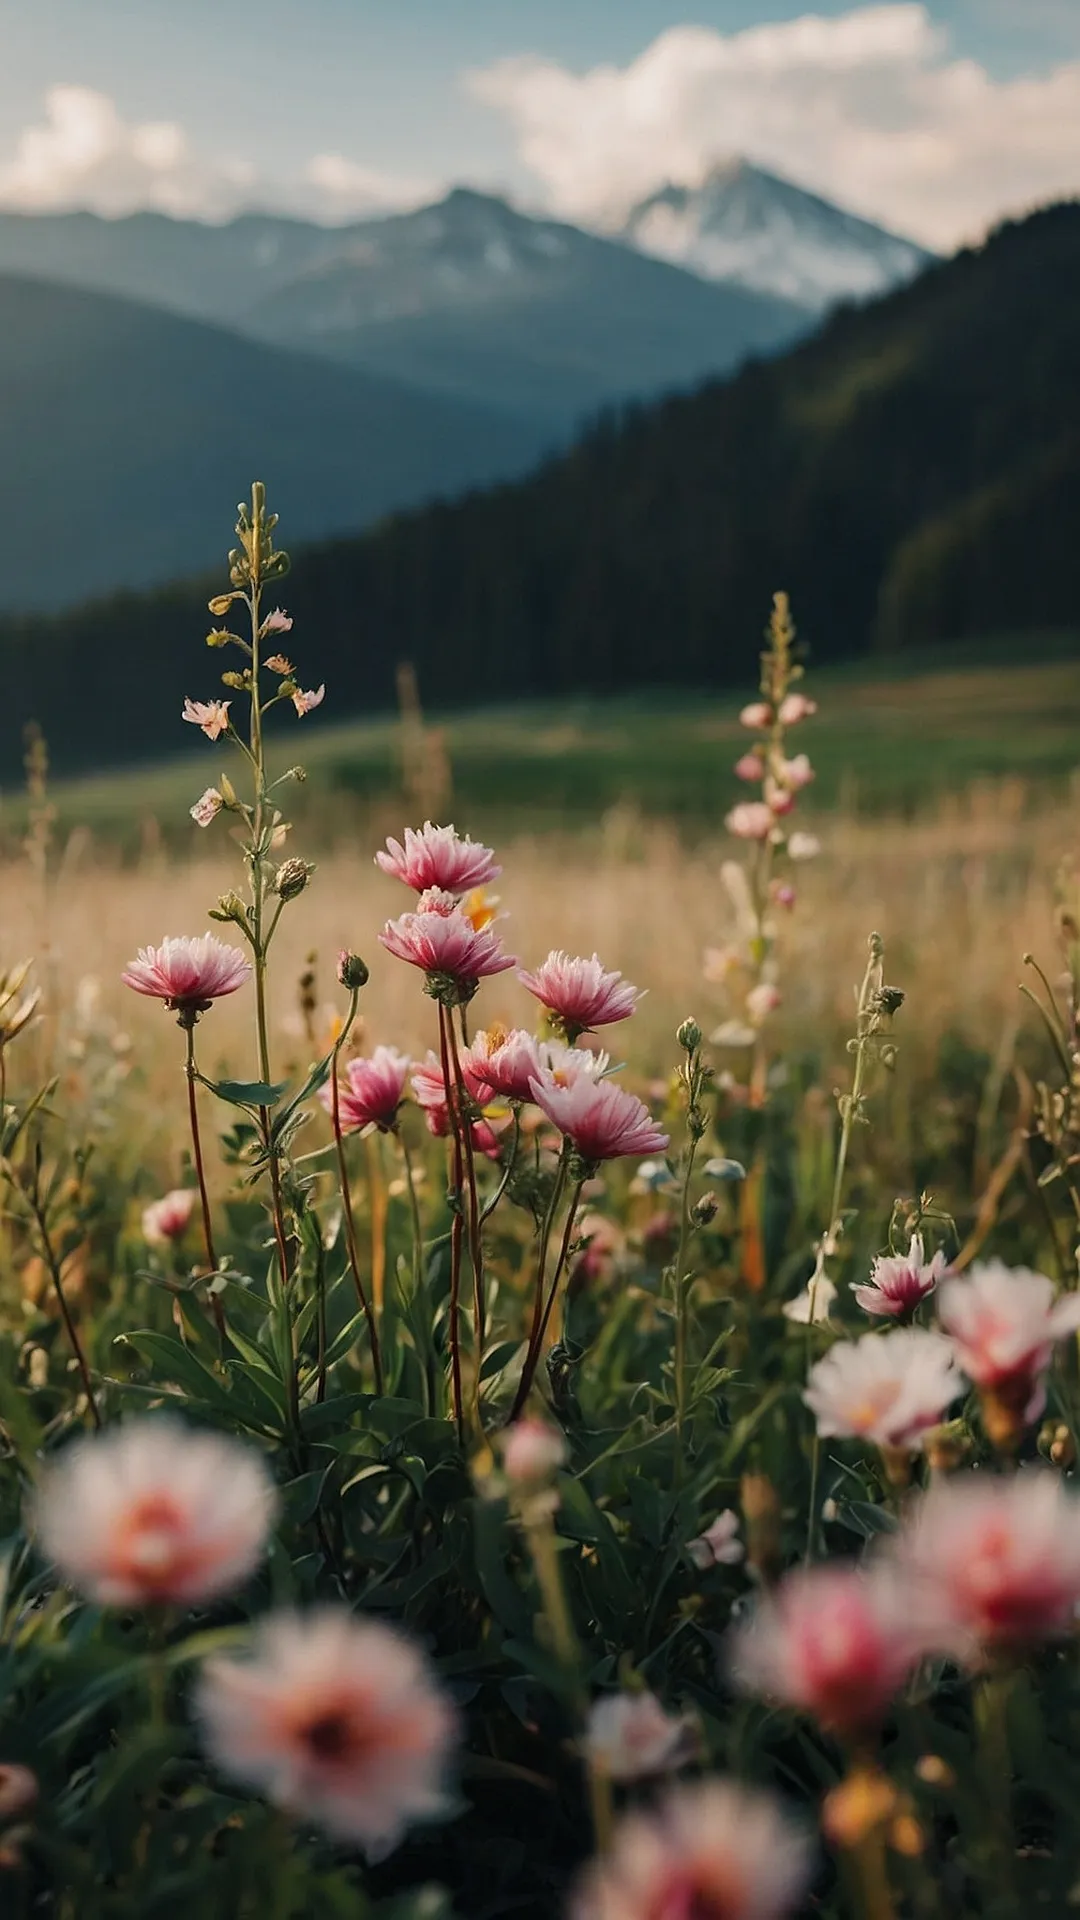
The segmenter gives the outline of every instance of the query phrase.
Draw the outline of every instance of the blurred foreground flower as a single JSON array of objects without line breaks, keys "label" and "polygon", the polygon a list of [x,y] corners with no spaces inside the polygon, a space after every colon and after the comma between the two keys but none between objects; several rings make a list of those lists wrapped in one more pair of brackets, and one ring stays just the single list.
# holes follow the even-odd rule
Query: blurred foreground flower
[{"label": "blurred foreground flower", "polygon": [[739,1629],[733,1638],[731,1666],[739,1685],[812,1715],[823,1728],[849,1738],[872,1731],[933,1637],[921,1620],[911,1585],[894,1565],[881,1563],[869,1570],[835,1565],[811,1567],[789,1574],[775,1592],[760,1601],[749,1624]]},{"label": "blurred foreground flower", "polygon": [[938,1315],[941,1326],[951,1338],[961,1366],[979,1390],[984,1422],[994,1446],[1015,1446],[1024,1428],[1040,1417],[1046,1405],[1046,1375],[1056,1342],[1080,1328],[1080,1295],[1073,1293],[1055,1300],[1054,1284],[1048,1277],[1025,1269],[1011,1270],[998,1260],[973,1267],[968,1277],[945,1280],[940,1290]]},{"label": "blurred foreground flower", "polygon": [[860,1437],[887,1449],[914,1450],[924,1432],[940,1423],[945,1411],[964,1388],[949,1342],[936,1334],[918,1329],[903,1329],[882,1335],[870,1333],[853,1342],[838,1342],[810,1371],[804,1399],[815,1415],[820,1436]]},{"label": "blurred foreground flower", "polygon": [[276,1494],[260,1455],[236,1440],[190,1429],[168,1416],[149,1416],[74,1443],[46,1467],[34,1505],[34,1518],[42,1550],[73,1588],[105,1606],[192,1605],[240,1587],[261,1561],[277,1506]]},{"label": "blurred foreground flower", "polygon": [[457,1715],[416,1646],[383,1624],[356,1619],[343,1609],[325,1608],[308,1615],[288,1613],[269,1617],[257,1627],[249,1658],[218,1658],[205,1663],[195,1703],[211,1757],[225,1774],[250,1786],[291,1816],[310,1820],[338,1839],[354,1842],[378,1858],[398,1844],[407,1826],[445,1811],[444,1774],[457,1734]]},{"label": "blurred foreground flower", "polygon": [[609,1852],[585,1871],[570,1906],[571,1920],[778,1920],[795,1910],[810,1877],[812,1845],[771,1797],[722,1781],[710,1780],[668,1795],[653,1812],[628,1814],[617,1824]]},{"label": "blurred foreground flower", "polygon": [[945,1629],[939,1636],[939,1648],[971,1663],[997,1648],[1024,1648],[1074,1631],[1080,1594],[1080,1504],[1056,1473],[1031,1468],[1008,1479],[990,1475],[965,1476],[932,1487],[891,1549],[910,1578],[921,1583]]}]

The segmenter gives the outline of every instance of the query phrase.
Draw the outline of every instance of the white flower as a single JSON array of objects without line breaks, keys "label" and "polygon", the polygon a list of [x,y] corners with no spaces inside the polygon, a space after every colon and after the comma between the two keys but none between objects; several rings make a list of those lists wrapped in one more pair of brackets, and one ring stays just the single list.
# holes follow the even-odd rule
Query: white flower
[{"label": "white flower", "polygon": [[816,1416],[820,1436],[856,1436],[888,1448],[915,1449],[924,1431],[938,1424],[965,1384],[956,1368],[950,1343],[937,1334],[918,1329],[905,1328],[885,1334],[869,1333],[855,1341],[838,1343],[811,1369],[804,1399]]},{"label": "white flower", "polygon": [[206,827],[211,823],[223,806],[223,796],[215,787],[207,788],[198,801],[189,809],[192,819],[201,827]]},{"label": "white flower", "polygon": [[815,1324],[827,1321],[832,1306],[837,1296],[837,1288],[826,1275],[819,1275],[816,1280],[812,1280],[800,1294],[784,1305],[783,1312],[786,1318],[796,1324],[809,1324],[812,1315]]},{"label": "white flower", "polygon": [[820,853],[821,843],[817,836],[808,832],[797,831],[790,835],[787,842],[787,851],[790,858],[796,861],[806,861],[814,858]]}]

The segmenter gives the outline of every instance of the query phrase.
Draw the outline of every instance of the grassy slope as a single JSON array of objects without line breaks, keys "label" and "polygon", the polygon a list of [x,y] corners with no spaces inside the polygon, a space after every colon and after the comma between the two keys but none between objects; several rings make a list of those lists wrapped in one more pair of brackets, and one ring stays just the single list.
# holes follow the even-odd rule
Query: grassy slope
[{"label": "grassy slope", "polygon": [[[819,700],[820,712],[799,737],[819,771],[812,806],[857,805],[860,810],[917,810],[977,779],[1014,775],[1040,784],[1064,782],[1080,761],[1080,648],[1063,643],[1058,657],[1024,663],[1025,647],[1014,642],[1003,659],[898,672],[882,663],[816,674],[808,684]],[[454,771],[453,813],[475,831],[497,831],[506,825],[583,823],[622,803],[695,826],[715,823],[736,795],[730,766],[743,738],[737,719],[739,700],[672,698],[543,705],[454,717],[444,726]],[[333,727],[319,717],[281,728],[279,766],[302,758],[310,777],[305,789],[285,788],[292,815],[313,814],[312,826],[343,830],[360,804],[391,800],[400,787],[397,730],[389,721]],[[171,834],[184,823],[187,806],[229,759],[207,744],[204,750],[158,766],[67,783],[54,792],[63,824],[84,823],[96,832],[129,841],[149,816]],[[22,803],[11,794],[2,817],[9,832],[18,826]]]}]

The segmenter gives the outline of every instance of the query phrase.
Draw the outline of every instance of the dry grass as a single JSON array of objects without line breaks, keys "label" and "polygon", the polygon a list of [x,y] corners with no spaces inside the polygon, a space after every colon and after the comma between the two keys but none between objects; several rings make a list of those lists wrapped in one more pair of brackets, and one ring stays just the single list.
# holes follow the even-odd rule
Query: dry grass
[{"label": "dry grass", "polygon": [[[1056,867],[1077,841],[1077,807],[1060,803],[1032,813],[1021,782],[979,786],[916,822],[864,821],[838,814],[817,820],[825,846],[821,860],[800,870],[800,901],[786,932],[785,1001],[776,1040],[811,1045],[820,1055],[827,1085],[841,1069],[853,989],[872,927],[886,937],[889,978],[908,992],[902,1023],[902,1074],[911,1084],[932,1073],[943,1035],[958,1032],[992,1056],[1009,1047],[1022,1011],[1017,989],[1024,950],[1052,953],[1052,893]],[[562,838],[517,836],[502,846],[504,933],[511,950],[533,963],[554,946],[593,951],[650,991],[638,1019],[616,1037],[636,1073],[650,1075],[671,1064],[674,1025],[692,1010],[707,1028],[725,1013],[719,989],[703,983],[703,949],[723,941],[728,910],[718,871],[732,847],[722,836],[688,851],[674,832],[616,809],[591,833]],[[207,909],[239,876],[221,838],[217,855],[185,864],[152,854],[135,869],[119,867],[83,833],[68,842],[45,893],[25,864],[5,869],[3,962],[38,951],[54,1012],[37,1041],[42,1067],[48,1052],[64,1061],[73,1097],[93,1098],[86,1079],[101,1071],[100,1046],[72,1068],[70,1041],[88,1006],[87,978],[99,982],[92,1026],[128,1035],[133,1063],[129,1084],[145,1167],[177,1166],[183,1140],[180,1037],[164,1012],[128,994],[118,977],[134,949],[167,933],[204,930]],[[434,1017],[415,973],[384,955],[375,938],[384,919],[408,905],[403,890],[376,872],[368,846],[341,846],[321,859],[310,893],[286,910],[273,959],[274,1072],[303,1066],[311,1050],[297,1028],[297,982],[308,953],[317,953],[320,1001],[341,1000],[332,977],[337,950],[345,944],[365,954],[373,974],[363,1001],[367,1036],[423,1052],[431,1042]],[[250,1009],[243,995],[214,1009],[199,1030],[204,1070],[251,1076]],[[484,985],[476,1020],[529,1021],[534,1005],[510,975]]]}]

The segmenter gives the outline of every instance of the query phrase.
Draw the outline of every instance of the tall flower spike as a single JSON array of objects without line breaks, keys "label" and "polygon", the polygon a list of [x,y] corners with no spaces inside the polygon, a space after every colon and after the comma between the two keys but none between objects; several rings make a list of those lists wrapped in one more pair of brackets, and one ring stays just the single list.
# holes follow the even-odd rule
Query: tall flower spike
[{"label": "tall flower spike", "polygon": [[795,1911],[809,1880],[813,1853],[807,1837],[785,1817],[774,1798],[719,1779],[670,1792],[653,1811],[628,1813],[616,1826],[607,1855],[591,1864],[579,1882],[569,1910],[570,1920],[762,1920],[779,1920]]},{"label": "tall flower spike", "polygon": [[453,825],[437,826],[428,821],[421,830],[405,829],[403,842],[388,837],[385,850],[374,855],[376,863],[387,875],[400,880],[419,894],[435,888],[459,896],[488,885],[502,873],[491,849],[458,834]]},{"label": "tall flower spike", "polygon": [[309,1615],[273,1614],[257,1627],[249,1658],[215,1658],[204,1666],[196,1702],[209,1753],[223,1773],[254,1788],[291,1816],[312,1821],[334,1837],[380,1856],[397,1845],[408,1826],[445,1810],[444,1775],[457,1734],[457,1716],[417,1646],[379,1622],[361,1620],[345,1610],[325,1608]]},{"label": "tall flower spike", "polygon": [[151,1415],[70,1445],[45,1471],[34,1506],[34,1518],[42,1550],[74,1588],[102,1606],[127,1607],[153,1604],[187,1606],[207,1601],[242,1585],[261,1561],[278,1502],[260,1455],[234,1439],[193,1430],[166,1416]]},{"label": "tall flower spike", "polygon": [[204,1011],[218,998],[231,994],[243,986],[252,970],[250,964],[240,951],[208,934],[196,937],[166,937],[159,947],[142,948],[120,977],[124,983],[141,994],[162,1000],[167,1007],[189,1016]]}]

